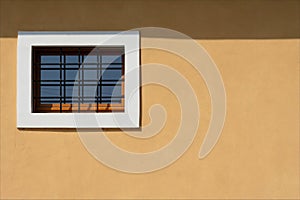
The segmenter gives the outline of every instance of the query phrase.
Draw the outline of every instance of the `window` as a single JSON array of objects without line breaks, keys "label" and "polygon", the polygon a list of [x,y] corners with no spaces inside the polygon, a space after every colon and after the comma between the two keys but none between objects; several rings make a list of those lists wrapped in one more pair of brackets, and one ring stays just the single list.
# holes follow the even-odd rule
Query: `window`
[{"label": "window", "polygon": [[32,47],[32,87],[33,113],[39,112],[43,113],[50,112],[124,112],[124,47],[61,47],[49,47],[43,46],[35,47]]},{"label": "window", "polygon": [[108,127],[126,128],[139,127],[140,104],[139,89],[139,78],[140,74],[139,65],[140,61],[139,48],[140,43],[139,32],[135,31],[129,31],[125,32],[19,32],[18,37],[17,86],[17,127],[24,128],[57,128],[61,127],[68,128],[81,127],[85,128]]}]

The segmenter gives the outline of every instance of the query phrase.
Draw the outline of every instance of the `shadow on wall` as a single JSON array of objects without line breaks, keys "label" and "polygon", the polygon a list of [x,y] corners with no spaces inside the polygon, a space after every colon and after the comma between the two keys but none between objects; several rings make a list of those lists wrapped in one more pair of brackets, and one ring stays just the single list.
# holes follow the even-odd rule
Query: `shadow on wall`
[{"label": "shadow on wall", "polygon": [[[0,0],[0,37],[17,37],[17,31],[119,31],[142,27],[161,27],[168,28],[179,31],[186,34],[195,39],[230,39],[299,38],[300,32],[300,1],[296,0],[276,1],[270,0],[236,1],[230,0],[208,1],[204,0],[200,1],[187,0],[161,1],[156,0],[150,1],[143,0],[115,1],[73,0],[75,1],[62,0],[58,2],[54,0],[43,1],[23,0]],[[156,37],[152,35],[148,37]]]}]

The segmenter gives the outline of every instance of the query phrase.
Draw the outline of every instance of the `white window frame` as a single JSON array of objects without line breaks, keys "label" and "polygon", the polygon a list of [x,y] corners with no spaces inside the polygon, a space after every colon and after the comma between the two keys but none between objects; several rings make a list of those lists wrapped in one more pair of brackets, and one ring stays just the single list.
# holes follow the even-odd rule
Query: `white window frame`
[{"label": "white window frame", "polygon": [[[139,91],[140,83],[140,57],[139,53],[140,45],[140,36],[138,31],[114,32],[108,32],[105,31],[101,32],[18,32],[17,67],[17,128],[100,128],[135,128],[139,127],[140,119],[140,95]],[[124,46],[125,50],[125,70],[124,74],[125,80],[125,89],[124,112],[98,113],[32,113],[32,106],[32,46],[102,46]]]}]

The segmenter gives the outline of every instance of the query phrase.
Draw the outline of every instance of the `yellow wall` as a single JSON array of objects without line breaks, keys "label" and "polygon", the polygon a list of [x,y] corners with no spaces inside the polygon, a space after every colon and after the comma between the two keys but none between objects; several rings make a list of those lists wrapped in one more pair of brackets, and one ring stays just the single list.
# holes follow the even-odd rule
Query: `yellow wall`
[{"label": "yellow wall", "polygon": [[[1,199],[18,198],[60,198],[190,198],[267,198],[281,198],[300,199],[299,168],[299,64],[300,57],[299,34],[300,25],[299,14],[300,1],[115,1],[18,1],[0,0],[0,10],[1,120]],[[86,151],[74,129],[16,129],[16,65],[17,31],[62,30],[88,31],[95,30],[125,30],[144,26],[154,26],[174,29],[189,35],[205,48],[217,65],[223,78],[227,95],[227,117],[220,140],[209,156],[202,160],[198,160],[198,151],[207,130],[210,117],[210,100],[207,89],[202,78],[194,72],[186,61],[165,52],[154,50],[143,50],[141,54],[142,64],[157,62],[173,67],[190,80],[198,98],[201,111],[200,127],[193,143],[186,153],[176,162],[167,168],[147,174],[126,174],[109,168],[98,162]],[[159,103],[163,104],[168,112],[167,124],[158,135],[148,140],[133,139],[119,131],[107,130],[106,134],[115,144],[129,151],[146,152],[157,149],[171,140],[178,127],[180,116],[178,104],[171,92],[160,86],[150,85],[142,88],[142,125],[149,123],[148,110],[152,104]],[[141,38],[150,40],[154,38]]]}]

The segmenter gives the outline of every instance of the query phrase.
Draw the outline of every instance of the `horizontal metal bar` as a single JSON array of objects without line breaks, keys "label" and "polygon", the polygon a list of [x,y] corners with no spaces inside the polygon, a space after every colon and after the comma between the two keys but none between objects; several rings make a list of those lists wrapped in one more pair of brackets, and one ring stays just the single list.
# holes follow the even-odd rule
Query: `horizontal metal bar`
[{"label": "horizontal metal bar", "polygon": [[[120,86],[123,84],[111,84],[107,83],[97,84],[99,85],[95,84],[88,84],[82,83],[80,84],[62,84],[62,86]],[[60,84],[40,84],[40,86],[60,86]]]},{"label": "horizontal metal bar", "polygon": [[[103,71],[108,70],[122,70],[122,67],[117,67],[113,68],[109,67],[105,67],[99,68],[101,67],[89,68],[86,67],[82,68],[67,68],[66,66],[66,68],[62,70],[62,71],[66,70],[64,71],[73,70],[99,70]],[[50,70],[60,70],[60,68],[56,67],[58,68],[54,68],[50,67],[48,68],[40,68],[40,70],[45,70],[43,71]]]},{"label": "horizontal metal bar", "polygon": [[84,62],[74,63],[76,62],[69,63],[61,62],[63,63],[57,62],[59,63],[35,63],[35,65],[41,65],[39,66],[48,65],[58,65],[62,64],[69,65],[83,65],[81,64],[86,65],[96,65],[100,64],[105,65],[121,65],[124,63],[111,62],[113,63],[101,62],[103,63],[99,62],[100,63],[94,62]]},{"label": "horizontal metal bar", "polygon": [[[62,105],[69,103],[79,103],[84,104],[88,102],[93,103],[98,103],[95,101],[81,100],[75,99],[73,100],[66,100],[64,104],[63,102]],[[120,100],[102,100],[101,103],[99,101],[99,106],[102,103],[111,103],[111,102],[115,103],[119,103],[121,102],[121,98]],[[60,103],[60,100],[44,101],[40,100],[42,101],[39,101],[39,103]]]},{"label": "horizontal metal bar", "polygon": [[[66,98],[103,98],[101,99],[106,98],[124,98],[124,96],[104,96],[100,97],[94,96],[80,96],[82,97],[74,96],[66,96]],[[58,98],[56,99],[60,98],[59,96],[53,97],[47,96],[43,97],[39,97],[36,96],[32,98],[39,99],[51,99]]]},{"label": "horizontal metal bar", "polygon": [[[62,80],[61,82],[99,82],[99,80]],[[61,81],[59,80],[35,80],[33,81],[39,83],[44,82],[59,82]],[[117,80],[112,80],[114,79],[110,80],[103,80],[102,78],[102,82],[124,82],[124,80],[123,79]]]}]

